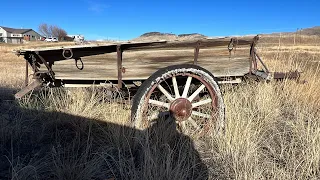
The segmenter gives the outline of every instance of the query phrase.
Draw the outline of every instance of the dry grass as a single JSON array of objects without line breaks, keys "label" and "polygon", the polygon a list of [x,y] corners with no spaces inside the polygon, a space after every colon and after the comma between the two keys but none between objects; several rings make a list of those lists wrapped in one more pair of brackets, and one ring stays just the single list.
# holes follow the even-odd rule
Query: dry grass
[{"label": "dry grass", "polygon": [[316,35],[308,36],[309,35],[291,34],[275,34],[271,35],[262,35],[260,42],[263,43],[271,45],[275,44],[287,46],[298,45],[310,45],[319,46],[319,43],[320,37]]},{"label": "dry grass", "polygon": [[[222,86],[226,108],[226,133],[222,136],[201,137],[193,139],[194,147],[189,144],[190,139],[184,136],[168,133],[171,129],[167,127],[165,133],[155,133],[157,137],[149,141],[140,141],[141,147],[137,149],[132,146],[132,133],[137,130],[129,128],[129,106],[121,105],[105,100],[105,92],[100,89],[71,89],[67,91],[62,89],[51,89],[28,97],[19,102],[1,101],[0,128],[0,178],[25,179],[106,179],[114,177],[121,179],[186,179],[190,177],[201,179],[208,173],[209,179],[320,179],[320,100],[320,56],[312,46],[285,47],[266,46],[260,45],[260,54],[272,71],[289,70],[297,68],[304,72],[301,78],[307,80],[307,84],[299,84],[294,81],[286,80],[281,82],[261,83],[248,82],[237,86]],[[21,59],[10,54],[11,48],[1,46],[0,63],[0,81],[6,93],[14,91],[23,84],[24,64]],[[208,169],[198,166],[192,166],[201,160]]]}]

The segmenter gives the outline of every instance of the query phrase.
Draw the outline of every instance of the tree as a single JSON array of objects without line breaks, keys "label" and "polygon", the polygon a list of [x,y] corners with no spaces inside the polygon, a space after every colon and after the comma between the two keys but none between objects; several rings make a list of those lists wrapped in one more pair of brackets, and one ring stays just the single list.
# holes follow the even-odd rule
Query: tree
[{"label": "tree", "polygon": [[53,36],[59,38],[57,39],[62,40],[67,36],[67,32],[63,29],[59,27],[54,25],[55,26],[50,26],[50,30]]},{"label": "tree", "polygon": [[42,23],[41,25],[40,23],[38,30],[39,28],[39,31],[42,35],[47,37],[52,36],[52,32],[51,34],[49,26],[45,23]]},{"label": "tree", "polygon": [[39,25],[39,31],[43,36],[50,37],[56,37],[60,40],[62,40],[67,36],[67,32],[63,29],[56,25],[49,25],[45,23],[43,23]]}]

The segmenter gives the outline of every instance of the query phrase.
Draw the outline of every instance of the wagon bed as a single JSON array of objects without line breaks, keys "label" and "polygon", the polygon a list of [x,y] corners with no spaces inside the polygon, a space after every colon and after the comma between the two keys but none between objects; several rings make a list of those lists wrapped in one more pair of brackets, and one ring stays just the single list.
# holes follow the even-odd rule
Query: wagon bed
[{"label": "wagon bed", "polygon": [[[130,42],[118,44],[94,45],[75,46],[65,47],[59,47],[36,49],[26,49],[17,51],[17,55],[24,55],[26,59],[35,71],[45,71],[46,69],[54,72],[54,78],[60,80],[119,80],[119,75],[121,80],[142,80],[146,79],[153,73],[160,68],[175,64],[188,64],[192,63],[204,67],[213,73],[215,77],[243,76],[250,71],[250,56],[248,52],[250,46],[253,42],[253,38],[246,38],[234,40],[229,38],[223,39],[205,39],[197,41],[177,41],[169,42],[165,41],[147,42]],[[80,59],[83,64],[83,69],[81,70],[75,66],[74,59]],[[232,49],[227,49],[231,45],[238,49],[237,53],[230,54]],[[37,70],[31,61],[36,61],[39,66]],[[33,56],[34,60],[27,56]],[[46,66],[40,65],[48,63]],[[121,70],[121,75],[119,72],[119,67]]]},{"label": "wagon bed", "polygon": [[[165,41],[145,42],[129,42],[114,44],[95,45],[93,44],[77,46],[61,47],[54,47],[38,49],[26,49],[14,51],[18,56],[23,55],[26,62],[26,87],[15,96],[20,97],[36,87],[43,85],[52,87],[80,85],[90,86],[94,84],[106,84],[117,85],[118,89],[137,86],[136,81],[142,82],[147,79],[155,72],[161,68],[179,64],[195,64],[208,70],[216,79],[220,83],[239,83],[244,76],[250,75],[267,80],[271,78],[271,74],[256,52],[255,47],[260,37],[257,36],[253,37],[231,38],[213,39],[204,39],[192,41],[173,41],[169,42]],[[33,83],[28,83],[28,66],[31,66],[33,71],[33,77],[36,81]],[[283,78],[286,74],[276,74]],[[261,70],[258,69],[258,61],[261,65]]]},{"label": "wagon bed", "polygon": [[[193,64],[193,50],[147,50],[149,51],[129,52],[124,52],[123,57],[122,65],[125,70],[122,76],[122,80],[142,80],[146,79],[156,71],[161,68],[174,64]],[[75,64],[74,60],[58,61],[53,67],[56,79],[67,80],[118,80],[117,63],[115,60],[116,55],[114,52],[109,54],[92,56],[83,58],[82,59],[84,66],[83,70],[78,70]],[[216,77],[243,76],[249,72],[249,56],[238,56],[229,58],[227,54],[224,56],[218,56],[215,54],[222,50],[205,49],[200,51],[202,55],[198,58],[198,65],[206,68]]]}]

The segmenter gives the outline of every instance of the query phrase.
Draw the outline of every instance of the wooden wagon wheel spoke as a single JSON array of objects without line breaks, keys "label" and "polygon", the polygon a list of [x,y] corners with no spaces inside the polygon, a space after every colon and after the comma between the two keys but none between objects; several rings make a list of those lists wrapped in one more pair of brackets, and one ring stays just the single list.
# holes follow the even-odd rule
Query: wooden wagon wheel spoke
[{"label": "wooden wagon wheel spoke", "polygon": [[167,97],[169,101],[173,101],[175,99],[170,95],[172,94],[168,94],[170,93],[166,90],[159,84],[158,86],[157,86],[160,91]]},{"label": "wooden wagon wheel spoke", "polygon": [[152,121],[160,118],[164,118],[169,115],[170,115],[170,112],[169,111],[159,112],[155,111],[157,112],[154,112],[150,115],[148,117],[148,121]]},{"label": "wooden wagon wheel spoke", "polygon": [[187,122],[191,122],[190,123],[196,130],[196,131],[200,129],[201,127],[197,124],[195,120],[190,117],[189,117],[187,121]]},{"label": "wooden wagon wheel spoke", "polygon": [[192,78],[193,77],[189,76],[186,82],[182,96],[184,98],[186,98],[189,91],[190,86],[192,79]]},{"label": "wooden wagon wheel spoke", "polygon": [[179,89],[178,88],[177,81],[175,76],[173,76],[172,79],[172,81],[174,89],[175,95],[175,99],[179,98],[180,96]]},{"label": "wooden wagon wheel spoke", "polygon": [[205,88],[205,85],[202,84],[188,99],[191,103],[197,95]]},{"label": "wooden wagon wheel spoke", "polygon": [[181,132],[185,132],[187,128],[186,127],[186,121],[182,121],[184,122],[177,122],[177,123],[179,127]]},{"label": "wooden wagon wheel spoke", "polygon": [[170,106],[169,103],[167,103],[155,100],[151,99],[150,98],[149,103],[157,106],[164,107],[168,109],[169,109]]},{"label": "wooden wagon wheel spoke", "polygon": [[192,108],[193,108],[203,105],[208,104],[212,102],[212,99],[205,99],[207,100],[203,100],[195,103],[192,103]]},{"label": "wooden wagon wheel spoke", "polygon": [[205,114],[197,111],[192,111],[192,115],[199,116],[199,117],[208,118],[208,119],[212,118],[212,115]]}]

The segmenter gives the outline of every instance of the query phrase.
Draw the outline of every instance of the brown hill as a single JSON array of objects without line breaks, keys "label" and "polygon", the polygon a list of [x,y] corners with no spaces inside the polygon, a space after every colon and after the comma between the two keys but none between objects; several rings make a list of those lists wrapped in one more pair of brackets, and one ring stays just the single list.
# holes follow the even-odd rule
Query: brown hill
[{"label": "brown hill", "polygon": [[[191,40],[195,40],[208,38],[208,37],[202,34],[196,33],[185,34],[181,34],[177,35],[172,33],[150,32],[148,32],[143,34],[139,37],[131,40],[134,41],[157,41],[161,40],[170,41],[176,41]],[[277,37],[281,34],[282,35],[292,35],[296,33],[299,33],[300,35],[315,36],[320,36],[320,26],[316,26],[314,27],[302,29],[298,31],[294,32],[270,33],[272,34],[262,34],[263,36],[268,37],[273,37],[273,36]]]},{"label": "brown hill", "polygon": [[320,36],[320,26],[315,26],[315,27],[300,29],[294,32],[282,32],[280,33],[280,32],[268,34],[263,34],[265,35],[269,35],[273,36],[271,35],[279,36],[280,34],[282,35],[290,35],[297,34],[302,35],[313,36],[317,35],[315,36]]},{"label": "brown hill", "polygon": [[171,35],[175,36],[175,34],[169,33],[154,32],[148,32],[143,34],[139,37],[144,37],[159,36],[171,36]]},{"label": "brown hill", "polygon": [[306,28],[301,30],[301,34],[306,35],[316,35],[320,36],[320,26],[316,26],[311,28]]},{"label": "brown hill", "polygon": [[177,41],[188,40],[193,39],[191,40],[198,39],[203,39],[208,37],[206,36],[198,33],[182,34],[178,35],[170,33],[152,32],[148,32],[141,35],[141,36],[132,40],[133,41],[157,41],[161,40],[172,41]]}]

